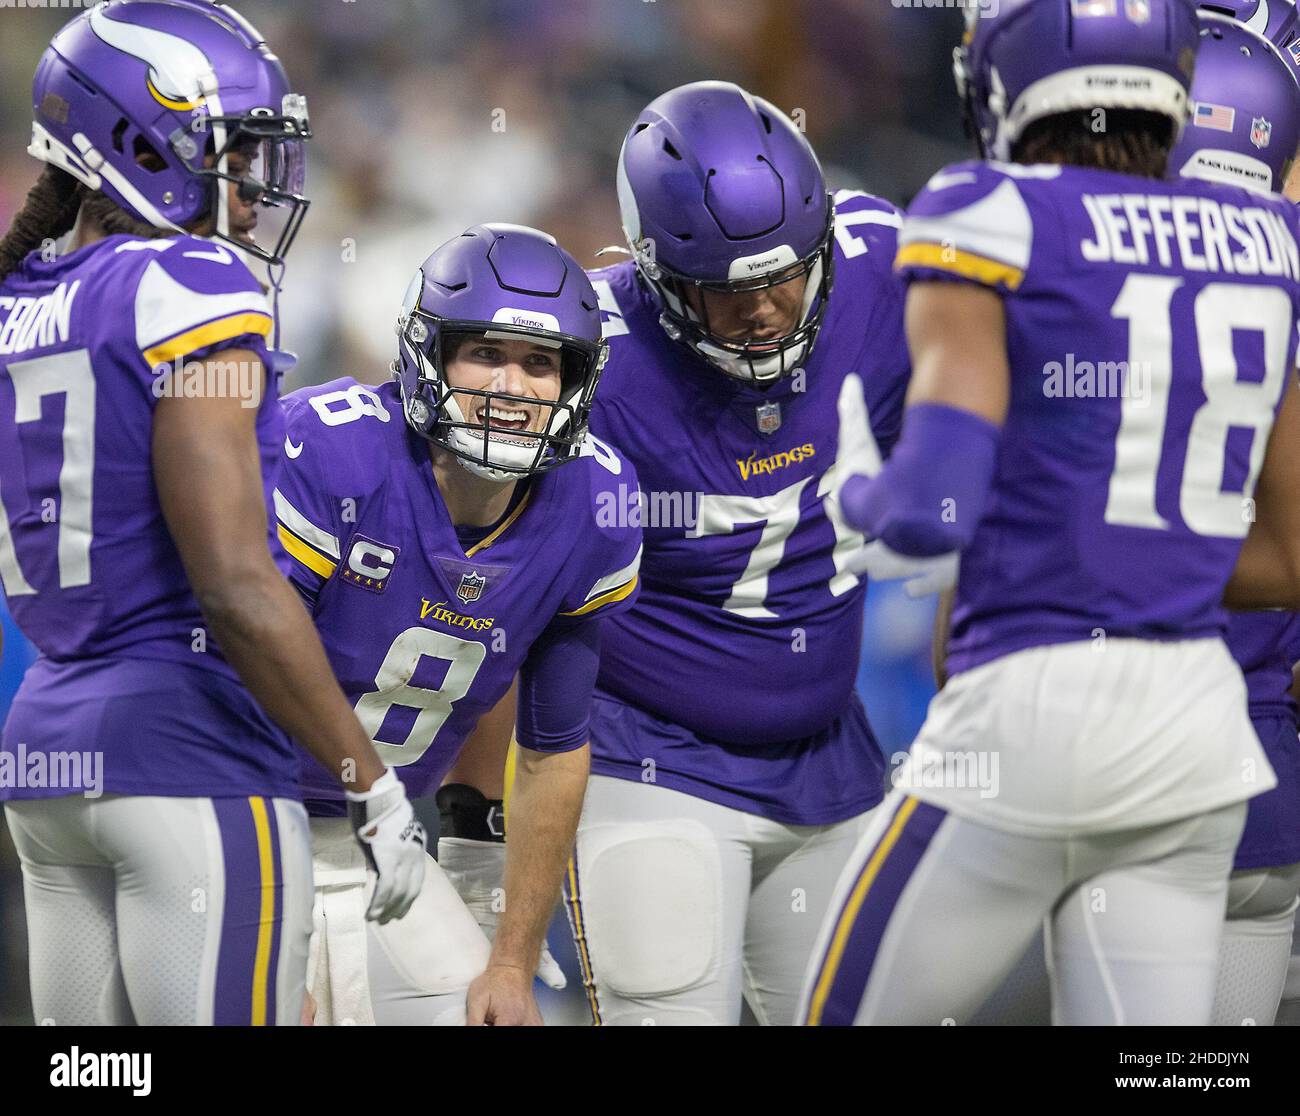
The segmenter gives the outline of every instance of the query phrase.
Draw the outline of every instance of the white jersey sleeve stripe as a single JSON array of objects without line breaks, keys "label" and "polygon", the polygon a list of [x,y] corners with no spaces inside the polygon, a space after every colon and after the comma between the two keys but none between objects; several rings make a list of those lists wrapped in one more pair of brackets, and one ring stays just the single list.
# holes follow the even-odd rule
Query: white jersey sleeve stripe
[{"label": "white jersey sleeve stripe", "polygon": [[313,524],[292,505],[277,487],[272,494],[277,520],[294,534],[324,554],[336,560],[340,560],[340,546],[338,538]]},{"label": "white jersey sleeve stripe", "polygon": [[271,321],[271,312],[265,297],[260,291],[250,290],[219,294],[206,294],[192,290],[174,279],[157,261],[152,261],[144,273],[137,289],[135,304],[136,344],[142,353],[156,350],[163,341],[185,334],[206,323],[239,315],[256,315]]},{"label": "white jersey sleeve stripe", "polygon": [[626,584],[638,573],[643,549],[639,547],[635,557],[627,566],[600,579],[586,596],[585,600],[589,601],[603,594],[609,590]]},{"label": "white jersey sleeve stripe", "polygon": [[988,195],[968,206],[940,216],[924,217],[909,217],[904,221],[900,238],[900,250],[912,244],[942,245],[956,252],[995,261],[1022,273],[1028,269],[1032,252],[1033,232],[1031,216],[1018,188],[1012,180],[1008,179]]}]

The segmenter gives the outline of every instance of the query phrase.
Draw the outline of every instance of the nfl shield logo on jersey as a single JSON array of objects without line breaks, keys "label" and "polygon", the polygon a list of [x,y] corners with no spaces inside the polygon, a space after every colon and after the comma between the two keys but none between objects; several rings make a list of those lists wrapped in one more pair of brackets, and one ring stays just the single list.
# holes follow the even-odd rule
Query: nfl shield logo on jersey
[{"label": "nfl shield logo on jersey", "polygon": [[1268,147],[1271,141],[1272,125],[1266,118],[1253,118],[1250,138],[1253,145],[1260,149]]},{"label": "nfl shield logo on jersey", "polygon": [[480,599],[486,584],[486,579],[474,571],[463,575],[457,590],[457,596],[464,604],[470,604]]},{"label": "nfl shield logo on jersey", "polygon": [[779,402],[771,402],[757,405],[756,410],[756,419],[759,432],[766,435],[774,434],[782,425],[781,407]]},{"label": "nfl shield logo on jersey", "polygon": [[1128,20],[1136,24],[1145,25],[1151,21],[1151,11],[1150,0],[1125,0],[1125,12]]}]

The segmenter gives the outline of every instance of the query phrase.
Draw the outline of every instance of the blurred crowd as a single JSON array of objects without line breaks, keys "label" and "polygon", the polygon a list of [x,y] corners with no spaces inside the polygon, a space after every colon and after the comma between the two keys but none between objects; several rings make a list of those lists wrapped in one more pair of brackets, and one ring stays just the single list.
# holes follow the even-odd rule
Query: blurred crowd
[{"label": "blurred crowd", "polygon": [[[437,243],[481,220],[510,221],[544,227],[587,264],[601,247],[621,243],[614,170],[621,141],[636,113],[658,93],[704,77],[737,81],[797,118],[821,156],[833,186],[866,189],[902,203],[937,169],[965,152],[950,74],[950,50],[961,30],[957,11],[898,7],[890,0],[246,0],[238,5],[281,54],[293,83],[307,94],[315,137],[309,145],[308,192],[314,203],[287,270],[283,307],[284,342],[303,358],[293,385],[349,374],[380,381],[392,354],[391,329],[408,277]],[[30,120],[30,81],[36,60],[69,11],[13,8],[0,11],[0,224],[5,228],[38,171],[25,149]]]},{"label": "blurred crowd", "polygon": [[[308,193],[314,203],[289,260],[282,301],[283,345],[302,357],[288,388],[347,374],[368,382],[382,382],[394,353],[392,329],[408,279],[433,246],[485,219],[518,222],[544,228],[589,265],[604,246],[621,244],[614,171],[622,138],[638,111],[656,95],[683,82],[708,78],[731,80],[772,101],[805,128],[834,188],[861,188],[903,204],[944,164],[969,156],[951,78],[951,51],[962,30],[959,11],[898,5],[894,0],[243,0],[234,4],[275,45],[296,88],[307,94],[315,137],[309,144]],[[874,591],[869,605],[861,688],[886,754],[905,749],[928,701],[929,610],[885,588]],[[52,7],[0,7],[0,230],[5,230],[40,168],[28,155],[31,74],[50,37],[76,12]],[[25,948],[12,848],[0,831],[0,1023],[26,1016]],[[0,672],[0,718],[29,652],[9,627]]]}]

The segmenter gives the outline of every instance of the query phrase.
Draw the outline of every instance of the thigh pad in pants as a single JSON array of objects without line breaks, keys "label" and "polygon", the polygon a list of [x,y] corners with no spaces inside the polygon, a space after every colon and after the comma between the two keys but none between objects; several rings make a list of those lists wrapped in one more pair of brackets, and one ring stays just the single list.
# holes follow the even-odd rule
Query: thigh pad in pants
[{"label": "thigh pad in pants", "polygon": [[317,1003],[317,1022],[323,1025],[350,1022],[364,1026],[375,1022],[368,972],[368,950],[380,947],[407,994],[435,996],[466,988],[486,966],[491,946],[433,857],[426,857],[425,878],[419,895],[405,916],[381,926],[364,918],[375,880],[347,824],[333,819],[312,820],[315,885],[315,904],[307,986]]},{"label": "thigh pad in pants", "polygon": [[1300,863],[1285,866],[1250,869],[1234,872],[1230,878],[1226,918],[1233,920],[1283,917],[1294,912],[1300,885]]},{"label": "thigh pad in pants", "polygon": [[667,996],[693,988],[708,979],[718,953],[721,922],[718,909],[722,901],[721,865],[716,839],[707,826],[696,819],[681,819],[596,825],[579,833],[577,866],[580,874],[580,893],[589,930],[596,979],[617,996],[647,998]]}]

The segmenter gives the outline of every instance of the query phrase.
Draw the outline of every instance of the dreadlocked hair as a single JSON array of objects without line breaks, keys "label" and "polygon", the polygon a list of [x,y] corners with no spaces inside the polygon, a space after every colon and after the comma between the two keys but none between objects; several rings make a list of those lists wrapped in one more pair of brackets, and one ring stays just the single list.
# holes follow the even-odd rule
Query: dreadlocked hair
[{"label": "dreadlocked hair", "polygon": [[132,217],[102,192],[94,191],[63,170],[47,163],[43,172],[29,192],[22,208],[15,217],[8,232],[0,241],[0,281],[15,270],[29,253],[59,239],[72,229],[80,211],[106,235],[128,235],[139,238],[153,239],[175,235],[175,230],[158,228]]},{"label": "dreadlocked hair", "polygon": [[1146,110],[1113,109],[1054,114],[1030,124],[1012,149],[1012,161],[1025,164],[1060,164],[1107,170],[1140,177],[1161,179],[1165,177],[1174,137],[1174,125],[1168,116]]},{"label": "dreadlocked hair", "polygon": [[82,198],[81,207],[86,219],[98,226],[106,236],[125,235],[145,239],[165,238],[177,235],[175,229],[159,228],[131,216],[102,192],[92,191],[83,186],[81,192]]},{"label": "dreadlocked hair", "polygon": [[40,177],[30,190],[21,209],[15,217],[9,230],[0,242],[0,280],[8,276],[30,252],[66,234],[74,225],[81,202],[81,185],[72,175],[48,163]]}]

